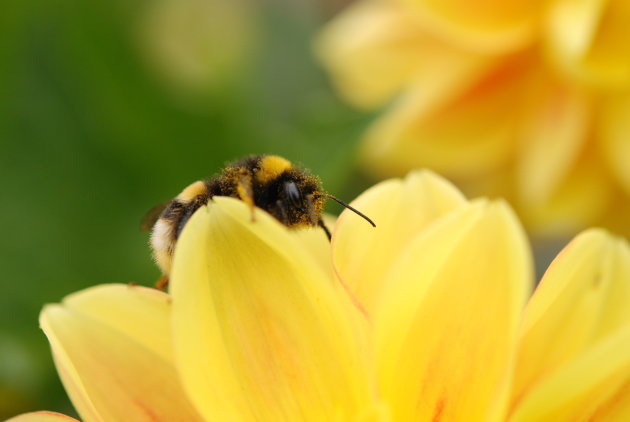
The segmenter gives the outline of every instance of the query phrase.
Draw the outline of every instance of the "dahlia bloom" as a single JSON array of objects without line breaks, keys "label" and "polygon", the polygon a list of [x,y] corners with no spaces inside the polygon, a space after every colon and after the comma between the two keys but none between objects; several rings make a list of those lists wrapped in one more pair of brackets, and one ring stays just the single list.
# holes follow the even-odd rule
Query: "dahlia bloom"
[{"label": "dahlia bloom", "polygon": [[183,98],[189,96],[198,97],[219,91],[233,82],[247,64],[256,46],[256,41],[259,36],[259,23],[255,17],[254,4],[246,0],[160,0],[146,3],[138,20],[136,30],[141,51],[151,68],[176,95]]},{"label": "dahlia bloom", "polygon": [[367,132],[359,155],[367,170],[380,177],[398,176],[422,165],[449,176],[470,194],[493,194],[509,199],[530,230],[547,235],[572,234],[585,226],[600,225],[630,234],[630,165],[630,29],[630,3],[623,0],[552,0],[548,1],[496,0],[480,1],[452,0],[360,0],[331,22],[324,30],[316,49],[342,95],[355,106],[370,109],[389,106]]},{"label": "dahlia bloom", "polygon": [[[429,172],[414,172],[403,180],[388,180],[367,191],[352,204],[376,220],[376,229],[347,211],[335,223],[332,245],[321,230],[290,231],[260,209],[253,223],[247,205],[235,199],[218,197],[195,213],[181,235],[175,253],[169,293],[130,285],[101,285],[70,295],[60,304],[46,306],[41,315],[41,325],[49,339],[59,374],[83,422],[151,421],[380,422],[394,421],[525,422],[626,421],[630,415],[630,248],[626,242],[597,229],[582,233],[555,259],[532,297],[532,261],[524,231],[504,201],[466,200],[452,185]],[[73,419],[48,412],[20,415],[10,422],[63,422]]]}]

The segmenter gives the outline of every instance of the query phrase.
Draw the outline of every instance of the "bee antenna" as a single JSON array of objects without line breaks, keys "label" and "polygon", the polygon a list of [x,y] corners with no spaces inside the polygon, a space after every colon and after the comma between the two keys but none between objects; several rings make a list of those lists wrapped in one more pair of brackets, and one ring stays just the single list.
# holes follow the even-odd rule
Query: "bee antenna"
[{"label": "bee antenna", "polygon": [[363,218],[368,222],[374,227],[376,227],[376,224],[368,217],[359,211],[348,204],[339,199],[332,195],[326,193],[322,193],[321,196],[331,199],[335,201],[346,208],[352,211]]}]

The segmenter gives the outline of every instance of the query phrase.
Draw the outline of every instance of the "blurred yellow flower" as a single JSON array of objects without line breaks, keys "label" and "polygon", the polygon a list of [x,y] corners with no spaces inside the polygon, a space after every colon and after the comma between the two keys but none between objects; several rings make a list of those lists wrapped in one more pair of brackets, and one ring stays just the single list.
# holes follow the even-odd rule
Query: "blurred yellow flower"
[{"label": "blurred yellow flower", "polygon": [[384,114],[370,128],[362,144],[361,160],[375,176],[386,177],[402,174],[424,165],[449,176],[470,194],[498,195],[510,201],[533,232],[550,235],[573,233],[588,225],[601,225],[630,234],[630,86],[630,2],[623,0],[503,0],[474,1],[460,0],[360,0],[325,27],[316,48],[340,92],[355,106],[369,109],[388,105]]},{"label": "blurred yellow flower", "polygon": [[[467,201],[452,185],[429,172],[415,172],[403,180],[388,180],[367,191],[354,204],[376,220],[376,230],[345,211],[337,221],[331,245],[321,230],[291,231],[259,209],[254,223],[245,204],[232,198],[216,198],[190,218],[175,251],[170,294],[138,286],[101,285],[69,296],[61,304],[45,306],[40,322],[50,341],[60,377],[84,422],[151,421],[379,422],[434,421],[558,422],[627,420],[630,413],[630,249],[627,243],[597,229],[578,236],[557,258],[526,306],[532,285],[531,258],[526,236],[505,202]],[[58,414],[36,413],[16,417],[10,422],[63,422],[71,419]]]},{"label": "blurred yellow flower", "polygon": [[173,85],[174,92],[180,95],[206,95],[224,87],[240,73],[254,50],[259,30],[254,11],[256,4],[248,0],[157,0],[146,3],[146,8],[138,23],[138,32],[143,52],[157,74]]}]

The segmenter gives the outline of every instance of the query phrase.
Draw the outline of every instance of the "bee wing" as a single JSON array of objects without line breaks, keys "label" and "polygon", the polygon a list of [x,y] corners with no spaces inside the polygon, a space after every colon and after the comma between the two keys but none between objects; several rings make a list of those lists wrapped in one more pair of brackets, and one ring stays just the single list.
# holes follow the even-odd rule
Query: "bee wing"
[{"label": "bee wing", "polygon": [[164,210],[171,202],[171,200],[160,203],[157,205],[150,209],[142,219],[140,227],[142,231],[150,231],[157,221]]}]

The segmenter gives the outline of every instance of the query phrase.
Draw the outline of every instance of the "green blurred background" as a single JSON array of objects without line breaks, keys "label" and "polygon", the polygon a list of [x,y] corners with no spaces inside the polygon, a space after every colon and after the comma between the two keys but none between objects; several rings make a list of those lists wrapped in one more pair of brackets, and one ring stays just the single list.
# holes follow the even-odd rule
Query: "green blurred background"
[{"label": "green blurred background", "polygon": [[319,173],[328,191],[349,200],[365,186],[354,170],[352,159],[356,141],[370,117],[347,108],[337,99],[312,56],[311,40],[318,27],[343,5],[341,0],[117,0],[103,1],[59,0],[54,2],[34,0],[4,1],[0,15],[0,160],[2,240],[0,254],[2,292],[0,306],[0,420],[23,411],[42,409],[73,413],[54,370],[46,340],[36,320],[41,307],[79,289],[100,283],[129,282],[150,285],[160,276],[150,257],[146,234],[139,230],[139,221],[150,207],[177,194],[189,182],[212,175],[227,161],[251,153],[278,153]]}]

